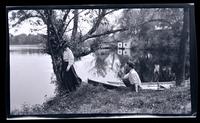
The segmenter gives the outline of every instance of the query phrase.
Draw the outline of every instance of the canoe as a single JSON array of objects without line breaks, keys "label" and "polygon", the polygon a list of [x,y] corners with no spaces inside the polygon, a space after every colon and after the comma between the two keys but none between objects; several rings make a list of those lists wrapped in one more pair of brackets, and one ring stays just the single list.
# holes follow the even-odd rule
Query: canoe
[{"label": "canoe", "polygon": [[[160,83],[154,82],[145,82],[141,84],[141,89],[146,90],[146,89],[149,90],[161,90],[168,89],[175,86],[175,82],[173,81],[169,82],[158,82]],[[121,87],[126,87],[124,83],[122,82],[114,82],[108,81],[102,82],[90,79],[88,79],[88,83],[93,85],[96,86],[101,85],[106,88],[109,89],[113,89]]]},{"label": "canoe", "polygon": [[108,89],[115,89],[123,86],[126,87],[123,83],[117,82],[112,82],[106,81],[108,82],[102,82],[94,80],[88,79],[88,83],[93,85],[96,86],[102,85],[104,87]]}]

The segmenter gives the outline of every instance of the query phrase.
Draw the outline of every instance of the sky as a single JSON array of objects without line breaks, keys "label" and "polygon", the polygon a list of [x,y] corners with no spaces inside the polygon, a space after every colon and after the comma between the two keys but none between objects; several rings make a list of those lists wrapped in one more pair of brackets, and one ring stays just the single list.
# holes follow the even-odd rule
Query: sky
[{"label": "sky", "polygon": [[[25,21],[20,25],[17,27],[10,27],[9,29],[9,33],[15,36],[15,35],[24,34],[33,34],[35,35],[39,33],[40,34],[46,34],[46,25],[40,26],[36,26],[30,25],[30,24],[29,20],[36,21],[37,19],[35,18],[30,19]],[[122,10],[123,9],[116,11],[111,14],[107,15],[106,16],[112,26],[113,24],[117,29],[117,22],[116,20],[121,16]],[[81,29],[83,34],[87,32],[91,27],[92,26],[87,23],[87,22],[83,22],[79,24],[80,28]],[[33,28],[40,29],[42,30],[36,31],[38,32],[34,31],[31,32],[31,29],[35,29]],[[9,18],[11,16],[11,12],[9,12],[8,15]],[[70,27],[72,27],[73,21],[72,21],[69,26]],[[9,24],[14,23],[9,20]]]}]

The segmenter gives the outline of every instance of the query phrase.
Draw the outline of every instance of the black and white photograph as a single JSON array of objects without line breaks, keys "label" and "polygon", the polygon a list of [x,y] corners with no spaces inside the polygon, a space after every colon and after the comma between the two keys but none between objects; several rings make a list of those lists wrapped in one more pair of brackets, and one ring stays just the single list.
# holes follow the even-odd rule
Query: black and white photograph
[{"label": "black and white photograph", "polygon": [[131,7],[108,6],[104,7],[95,6],[81,7],[68,6],[64,6],[28,7],[18,6],[7,7],[9,52],[9,81],[9,108],[10,116],[33,116],[58,115],[66,116],[75,115],[84,117],[84,115],[96,114],[100,117],[102,115],[115,115],[126,114],[136,116],[144,115],[157,116],[191,116],[192,110],[191,86],[194,81],[191,81],[190,66],[190,47],[191,35],[191,20],[190,7],[172,7],[168,6],[156,7],[137,6]]}]

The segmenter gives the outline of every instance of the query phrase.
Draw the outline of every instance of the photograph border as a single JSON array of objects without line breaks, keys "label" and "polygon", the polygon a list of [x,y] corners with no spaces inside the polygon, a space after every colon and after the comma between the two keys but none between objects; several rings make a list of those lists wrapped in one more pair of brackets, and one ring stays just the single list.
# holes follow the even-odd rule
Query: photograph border
[{"label": "photograph border", "polygon": [[[191,117],[196,116],[197,110],[197,101],[198,91],[197,93],[198,88],[197,83],[198,83],[197,56],[197,46],[196,35],[197,35],[195,27],[195,8],[194,3],[174,3],[170,4],[171,3],[167,4],[119,4],[105,4],[97,5],[93,4],[87,5],[45,5],[37,6],[39,5],[29,6],[6,6],[6,63],[8,63],[6,66],[6,112],[7,118],[31,117],[36,117],[57,118],[92,118],[90,117],[96,118],[100,118],[104,117],[104,118],[125,117],[129,117],[137,115],[142,116],[155,116],[155,117],[159,116],[164,117],[162,116],[171,117],[177,117],[181,116],[186,117]],[[8,15],[8,11],[10,10],[23,9],[45,9],[43,8],[50,9],[70,8],[73,9],[100,9],[98,8],[105,9],[121,8],[119,9],[132,8],[186,8],[184,7],[189,8],[190,18],[190,24],[189,28],[190,32],[190,70],[191,78],[190,76],[191,86],[190,90],[191,92],[191,97],[192,111],[190,115],[186,114],[138,114],[132,113],[120,114],[116,113],[108,114],[103,113],[103,114],[98,113],[98,114],[56,114],[38,115],[11,115],[10,112],[10,67],[9,62],[10,64],[9,46],[9,42]]]}]

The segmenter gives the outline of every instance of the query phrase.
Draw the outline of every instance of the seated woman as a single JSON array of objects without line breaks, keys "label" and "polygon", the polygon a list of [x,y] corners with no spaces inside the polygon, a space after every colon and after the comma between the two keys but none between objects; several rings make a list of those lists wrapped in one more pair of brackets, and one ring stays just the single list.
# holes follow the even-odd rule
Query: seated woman
[{"label": "seated woman", "polygon": [[76,72],[73,66],[74,62],[74,56],[72,52],[69,48],[68,45],[65,44],[64,47],[63,57],[62,61],[63,59],[62,70],[62,77],[66,90],[70,92],[73,91],[77,90],[76,89],[76,87],[77,87],[81,84],[82,80],[80,79],[76,73]]},{"label": "seated woman", "polygon": [[138,88],[141,87],[141,81],[139,76],[137,72],[135,71],[133,63],[129,62],[127,62],[127,69],[129,72],[123,76],[123,81],[126,86],[129,87],[133,90],[137,92],[138,92]]}]

